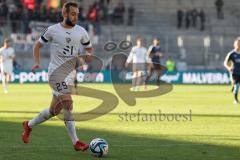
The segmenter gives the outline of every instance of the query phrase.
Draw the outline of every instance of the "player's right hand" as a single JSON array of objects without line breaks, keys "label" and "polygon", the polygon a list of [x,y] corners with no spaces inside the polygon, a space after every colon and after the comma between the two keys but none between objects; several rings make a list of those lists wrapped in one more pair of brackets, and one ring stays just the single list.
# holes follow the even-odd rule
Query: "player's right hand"
[{"label": "player's right hand", "polygon": [[34,71],[40,68],[40,65],[38,64],[34,64],[32,67],[31,71],[34,73],[36,72]]},{"label": "player's right hand", "polygon": [[84,58],[84,59],[86,63],[90,63],[92,61],[93,57],[92,55],[88,54],[86,54]]}]

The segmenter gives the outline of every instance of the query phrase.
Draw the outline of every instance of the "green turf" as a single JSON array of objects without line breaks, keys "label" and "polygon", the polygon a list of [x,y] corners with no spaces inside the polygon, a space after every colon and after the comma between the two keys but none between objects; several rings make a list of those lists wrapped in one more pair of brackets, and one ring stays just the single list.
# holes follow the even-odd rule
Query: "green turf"
[{"label": "green turf", "polygon": [[[130,107],[120,100],[118,106],[110,113],[93,120],[76,123],[78,136],[84,141],[88,142],[95,137],[100,137],[106,139],[109,144],[109,154],[103,159],[116,160],[219,160],[235,160],[240,159],[240,105],[233,105],[229,86],[207,86],[179,85],[174,87],[173,91],[165,95],[157,97],[137,99],[137,106]],[[21,134],[22,130],[21,125],[22,121],[36,116],[38,112],[49,105],[51,98],[51,91],[47,85],[35,84],[37,85],[10,85],[9,90],[9,94],[0,93],[0,160],[62,160],[97,159],[89,154],[89,152],[83,153],[74,151],[63,122],[56,117],[51,120],[34,128],[31,137],[31,142],[26,145],[21,142]],[[156,114],[160,110],[164,113],[181,114],[192,112],[192,118],[185,122],[181,121],[177,122],[147,120],[143,117],[152,114]],[[102,101],[75,95],[74,100],[75,111],[87,111],[98,105]],[[141,121],[137,121],[135,116],[134,122],[130,120],[126,121],[121,118],[126,112],[136,114],[140,109],[141,115]],[[87,86],[115,93],[111,85],[105,84],[91,84]]]}]

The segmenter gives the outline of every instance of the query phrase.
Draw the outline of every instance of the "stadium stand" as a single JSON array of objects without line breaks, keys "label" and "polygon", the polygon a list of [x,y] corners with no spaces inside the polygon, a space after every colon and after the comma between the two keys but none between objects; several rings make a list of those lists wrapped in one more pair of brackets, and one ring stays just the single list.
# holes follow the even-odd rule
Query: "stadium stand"
[{"label": "stadium stand", "polygon": [[[108,41],[113,41],[118,43],[123,40],[129,39],[133,41],[136,37],[141,36],[144,38],[146,46],[150,44],[153,37],[160,37],[162,46],[166,58],[170,57],[174,59],[176,63],[185,64],[190,69],[223,69],[222,61],[228,51],[232,49],[232,41],[239,35],[240,27],[238,22],[240,18],[240,14],[237,13],[240,4],[235,0],[225,0],[223,8],[224,15],[224,19],[219,20],[216,13],[215,0],[140,0],[136,1],[132,0],[124,1],[114,0],[110,0],[109,5],[105,5],[99,14],[98,21],[89,18],[89,6],[93,6],[95,0],[81,0],[80,4],[81,4],[83,11],[81,22],[79,23],[90,28],[95,27],[92,32],[94,43],[95,41],[96,54],[107,62],[112,55],[103,50],[104,44]],[[198,10],[203,9],[205,13],[205,30],[203,31],[199,30],[200,22],[199,18],[197,23],[198,29],[191,27],[188,29],[183,28],[179,29],[177,27],[177,10],[181,8],[184,12],[195,8]],[[17,35],[12,35],[13,31],[11,26],[14,21],[11,17],[11,13],[14,9],[14,0],[6,1],[9,9],[5,25],[1,26],[0,42],[5,36],[20,37],[23,32],[27,33],[24,21],[20,21],[25,17],[14,17],[18,25],[17,30]],[[24,41],[15,44],[18,60],[23,68],[29,68],[32,63],[25,63],[30,61],[32,43]],[[115,18],[119,18],[119,14],[115,14],[116,9],[115,7],[119,5],[119,2],[122,2],[125,9],[122,13],[123,22],[115,22]],[[134,10],[133,25],[128,25],[128,8],[133,4]],[[48,18],[48,22],[61,19],[59,16],[59,9],[52,12],[52,19]],[[43,55],[43,59],[42,63],[47,64],[48,62],[49,56],[46,49]],[[94,25],[89,27],[89,23],[90,22]],[[44,18],[40,20],[44,21]]]}]

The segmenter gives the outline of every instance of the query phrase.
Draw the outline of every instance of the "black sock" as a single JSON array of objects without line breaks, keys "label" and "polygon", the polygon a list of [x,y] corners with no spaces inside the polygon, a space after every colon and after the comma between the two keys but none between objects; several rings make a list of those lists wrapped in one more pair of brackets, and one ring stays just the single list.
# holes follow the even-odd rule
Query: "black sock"
[{"label": "black sock", "polygon": [[77,80],[75,78],[74,83],[74,87],[77,88]]},{"label": "black sock", "polygon": [[235,101],[239,102],[238,101],[238,94],[234,94],[234,97]]}]

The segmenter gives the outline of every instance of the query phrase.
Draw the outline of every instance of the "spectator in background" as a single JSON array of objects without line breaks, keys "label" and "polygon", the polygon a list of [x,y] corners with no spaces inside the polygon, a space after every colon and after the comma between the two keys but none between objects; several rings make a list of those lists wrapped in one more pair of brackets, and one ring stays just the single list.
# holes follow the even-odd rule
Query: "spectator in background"
[{"label": "spectator in background", "polygon": [[98,17],[97,16],[97,3],[96,2],[91,6],[90,7],[88,11],[87,17],[87,21],[88,20],[92,22],[96,22]]},{"label": "spectator in background", "polygon": [[197,12],[196,8],[193,8],[191,11],[192,25],[193,28],[196,28],[197,26],[198,10]]},{"label": "spectator in background", "polygon": [[12,32],[15,33],[16,33],[19,27],[21,16],[21,12],[19,8],[17,8],[11,12],[10,15],[11,24]]},{"label": "spectator in background", "polygon": [[90,6],[87,16],[87,20],[90,21],[91,24],[93,25],[95,33],[99,35],[100,33],[101,35],[101,29],[99,21],[100,19],[99,15],[100,13],[100,4],[97,2],[96,2],[91,6]]},{"label": "spectator in background", "polygon": [[189,29],[191,22],[191,11],[190,10],[186,10],[185,17],[185,25],[186,29]]},{"label": "spectator in background", "polygon": [[100,4],[101,3],[108,6],[110,4],[110,0],[105,0],[107,1],[103,0],[100,0]]},{"label": "spectator in background", "polygon": [[[110,4],[110,0],[100,0],[99,3],[99,9],[100,21],[106,23],[108,23],[112,15],[112,13],[114,11],[110,11]],[[112,12],[110,13],[108,12]]]},{"label": "spectator in background", "polygon": [[50,22],[51,22],[51,12],[53,12],[49,9],[47,9],[46,13],[47,17],[46,17],[45,21]]},{"label": "spectator in background", "polygon": [[220,19],[224,19],[223,8],[224,4],[223,0],[216,0],[215,3],[216,8],[217,12],[217,18]]},{"label": "spectator in background", "polygon": [[50,16],[50,22],[54,22],[54,23],[58,22],[62,20],[61,11],[57,9],[51,9]]},{"label": "spectator in background", "polygon": [[206,18],[205,13],[203,9],[201,9],[199,13],[200,23],[200,30],[203,31],[205,30],[205,24]]},{"label": "spectator in background", "polygon": [[49,18],[50,22],[55,22],[54,10],[52,9],[50,9],[49,14]]},{"label": "spectator in background", "polygon": [[97,9],[98,13],[99,22],[106,22],[107,18],[107,14],[108,10],[107,12],[108,9],[104,2],[102,1],[100,1],[96,4],[98,4],[98,11]]},{"label": "spectator in background", "polygon": [[7,21],[8,9],[8,7],[5,1],[3,1],[0,5],[0,25],[5,25]]},{"label": "spectator in background", "polygon": [[40,10],[41,9],[37,8],[33,11],[32,20],[39,21],[40,14]]},{"label": "spectator in background", "polygon": [[126,23],[130,26],[134,25],[133,24],[134,17],[135,9],[132,3],[131,3],[128,9],[128,23]]},{"label": "spectator in background", "polygon": [[60,9],[54,9],[54,15],[56,18],[55,17],[55,22],[58,22],[63,20],[63,18],[61,14],[62,13]]},{"label": "spectator in background", "polygon": [[114,19],[113,21],[114,17],[114,9],[113,5],[110,5],[110,4],[106,6],[107,17],[106,18],[107,23],[113,23]]},{"label": "spectator in background", "polygon": [[40,8],[40,15],[39,20],[43,21],[47,21],[46,20],[48,16],[47,7],[44,5],[43,4]]},{"label": "spectator in background", "polygon": [[123,1],[119,1],[118,5],[115,7],[113,15],[114,15],[114,23],[117,24],[124,24],[124,19],[125,7]]},{"label": "spectator in background", "polygon": [[182,24],[184,16],[184,13],[182,9],[178,9],[177,14],[177,28],[180,29],[182,28]]},{"label": "spectator in background", "polygon": [[42,5],[40,4],[44,1],[42,0],[35,0],[35,1],[37,5]]},{"label": "spectator in background", "polygon": [[24,33],[29,33],[30,31],[29,27],[30,19],[30,13],[32,12],[28,11],[30,10],[24,9],[22,16],[23,30]]},{"label": "spectator in background", "polygon": [[79,14],[78,18],[80,22],[85,21],[84,9],[82,5],[79,5]]}]

